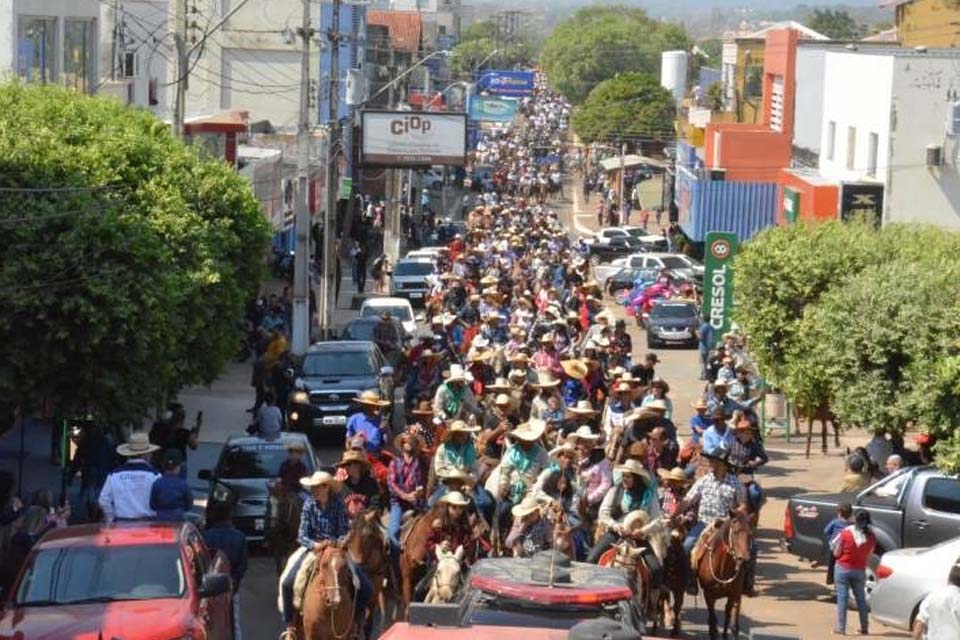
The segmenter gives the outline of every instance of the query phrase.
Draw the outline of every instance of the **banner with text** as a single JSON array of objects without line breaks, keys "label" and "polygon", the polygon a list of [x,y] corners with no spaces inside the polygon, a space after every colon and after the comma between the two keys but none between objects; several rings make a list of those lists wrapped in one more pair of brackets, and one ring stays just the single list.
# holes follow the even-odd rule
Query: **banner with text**
[{"label": "banner with text", "polygon": [[533,95],[535,84],[534,71],[514,71],[498,70],[483,73],[477,81],[477,90],[482,91],[487,91],[492,94],[500,95],[527,96]]},{"label": "banner with text", "polygon": [[517,101],[509,98],[505,98],[481,96],[472,96],[470,100],[469,111],[470,120],[484,122],[512,122],[516,116],[518,108]]},{"label": "banner with text", "polygon": [[467,120],[466,113],[444,113],[401,111],[363,111],[362,116],[362,160],[363,165],[389,167],[412,167],[436,165],[464,166],[466,162]]},{"label": "banner with text", "polygon": [[737,248],[738,239],[736,234],[723,232],[707,232],[705,243],[705,260],[704,289],[702,305],[703,316],[713,329],[713,339],[714,345],[720,342],[723,334],[729,330],[731,323],[733,287],[732,272],[733,261]]}]

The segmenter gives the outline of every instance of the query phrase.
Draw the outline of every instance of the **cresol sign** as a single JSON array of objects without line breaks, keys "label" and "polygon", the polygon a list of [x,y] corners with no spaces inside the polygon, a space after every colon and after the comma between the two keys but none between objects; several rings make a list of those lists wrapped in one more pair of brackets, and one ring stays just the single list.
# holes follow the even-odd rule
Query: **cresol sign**
[{"label": "cresol sign", "polygon": [[723,334],[729,330],[731,321],[733,287],[732,274],[733,259],[736,252],[738,239],[735,233],[711,232],[706,235],[705,252],[704,292],[702,304],[703,317],[710,324],[714,331],[714,344],[720,341]]}]

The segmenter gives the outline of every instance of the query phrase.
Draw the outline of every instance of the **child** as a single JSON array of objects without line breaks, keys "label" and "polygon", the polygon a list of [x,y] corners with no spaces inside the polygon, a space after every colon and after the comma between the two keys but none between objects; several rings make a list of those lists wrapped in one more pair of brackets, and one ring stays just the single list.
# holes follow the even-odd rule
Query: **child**
[{"label": "child", "polygon": [[191,509],[193,502],[192,493],[185,479],[181,477],[180,470],[184,460],[182,452],[178,449],[171,448],[166,450],[163,457],[163,465],[164,473],[152,485],[150,495],[150,508],[156,512],[155,520],[166,522],[180,522],[184,520],[185,512]]},{"label": "child", "polygon": [[835,559],[834,554],[830,552],[831,544],[835,537],[849,525],[852,514],[852,505],[848,502],[841,502],[837,508],[837,517],[830,521],[826,526],[824,530],[824,536],[826,544],[827,553],[829,557],[827,572],[826,584],[830,585],[834,583],[834,579]]}]

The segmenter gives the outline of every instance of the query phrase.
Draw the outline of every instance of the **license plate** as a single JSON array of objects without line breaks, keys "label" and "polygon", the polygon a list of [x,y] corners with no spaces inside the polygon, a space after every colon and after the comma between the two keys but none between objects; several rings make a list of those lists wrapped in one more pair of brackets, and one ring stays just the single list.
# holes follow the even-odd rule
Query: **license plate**
[{"label": "license plate", "polygon": [[414,292],[410,293],[410,298],[413,299],[420,299],[423,297],[423,293],[419,292]]},{"label": "license plate", "polygon": [[254,527],[256,531],[263,531],[265,527],[265,520],[263,519],[258,519],[260,518],[254,520]]},{"label": "license plate", "polygon": [[322,420],[322,425],[342,425],[346,423],[346,416],[324,416]]}]

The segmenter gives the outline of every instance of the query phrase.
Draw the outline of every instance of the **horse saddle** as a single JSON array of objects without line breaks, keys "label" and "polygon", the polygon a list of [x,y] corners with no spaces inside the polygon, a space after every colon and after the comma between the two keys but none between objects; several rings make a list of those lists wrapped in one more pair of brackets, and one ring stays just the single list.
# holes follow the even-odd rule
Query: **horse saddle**
[{"label": "horse saddle", "polygon": [[[295,610],[302,611],[302,606],[307,588],[317,567],[318,555],[302,548],[304,557],[294,581],[293,596],[293,602]],[[299,550],[291,557],[291,562],[301,550]]]},{"label": "horse saddle", "polygon": [[726,521],[726,519],[718,519],[707,525],[698,538],[691,552],[690,562],[692,567],[697,567],[703,555],[713,541],[717,533]]}]

